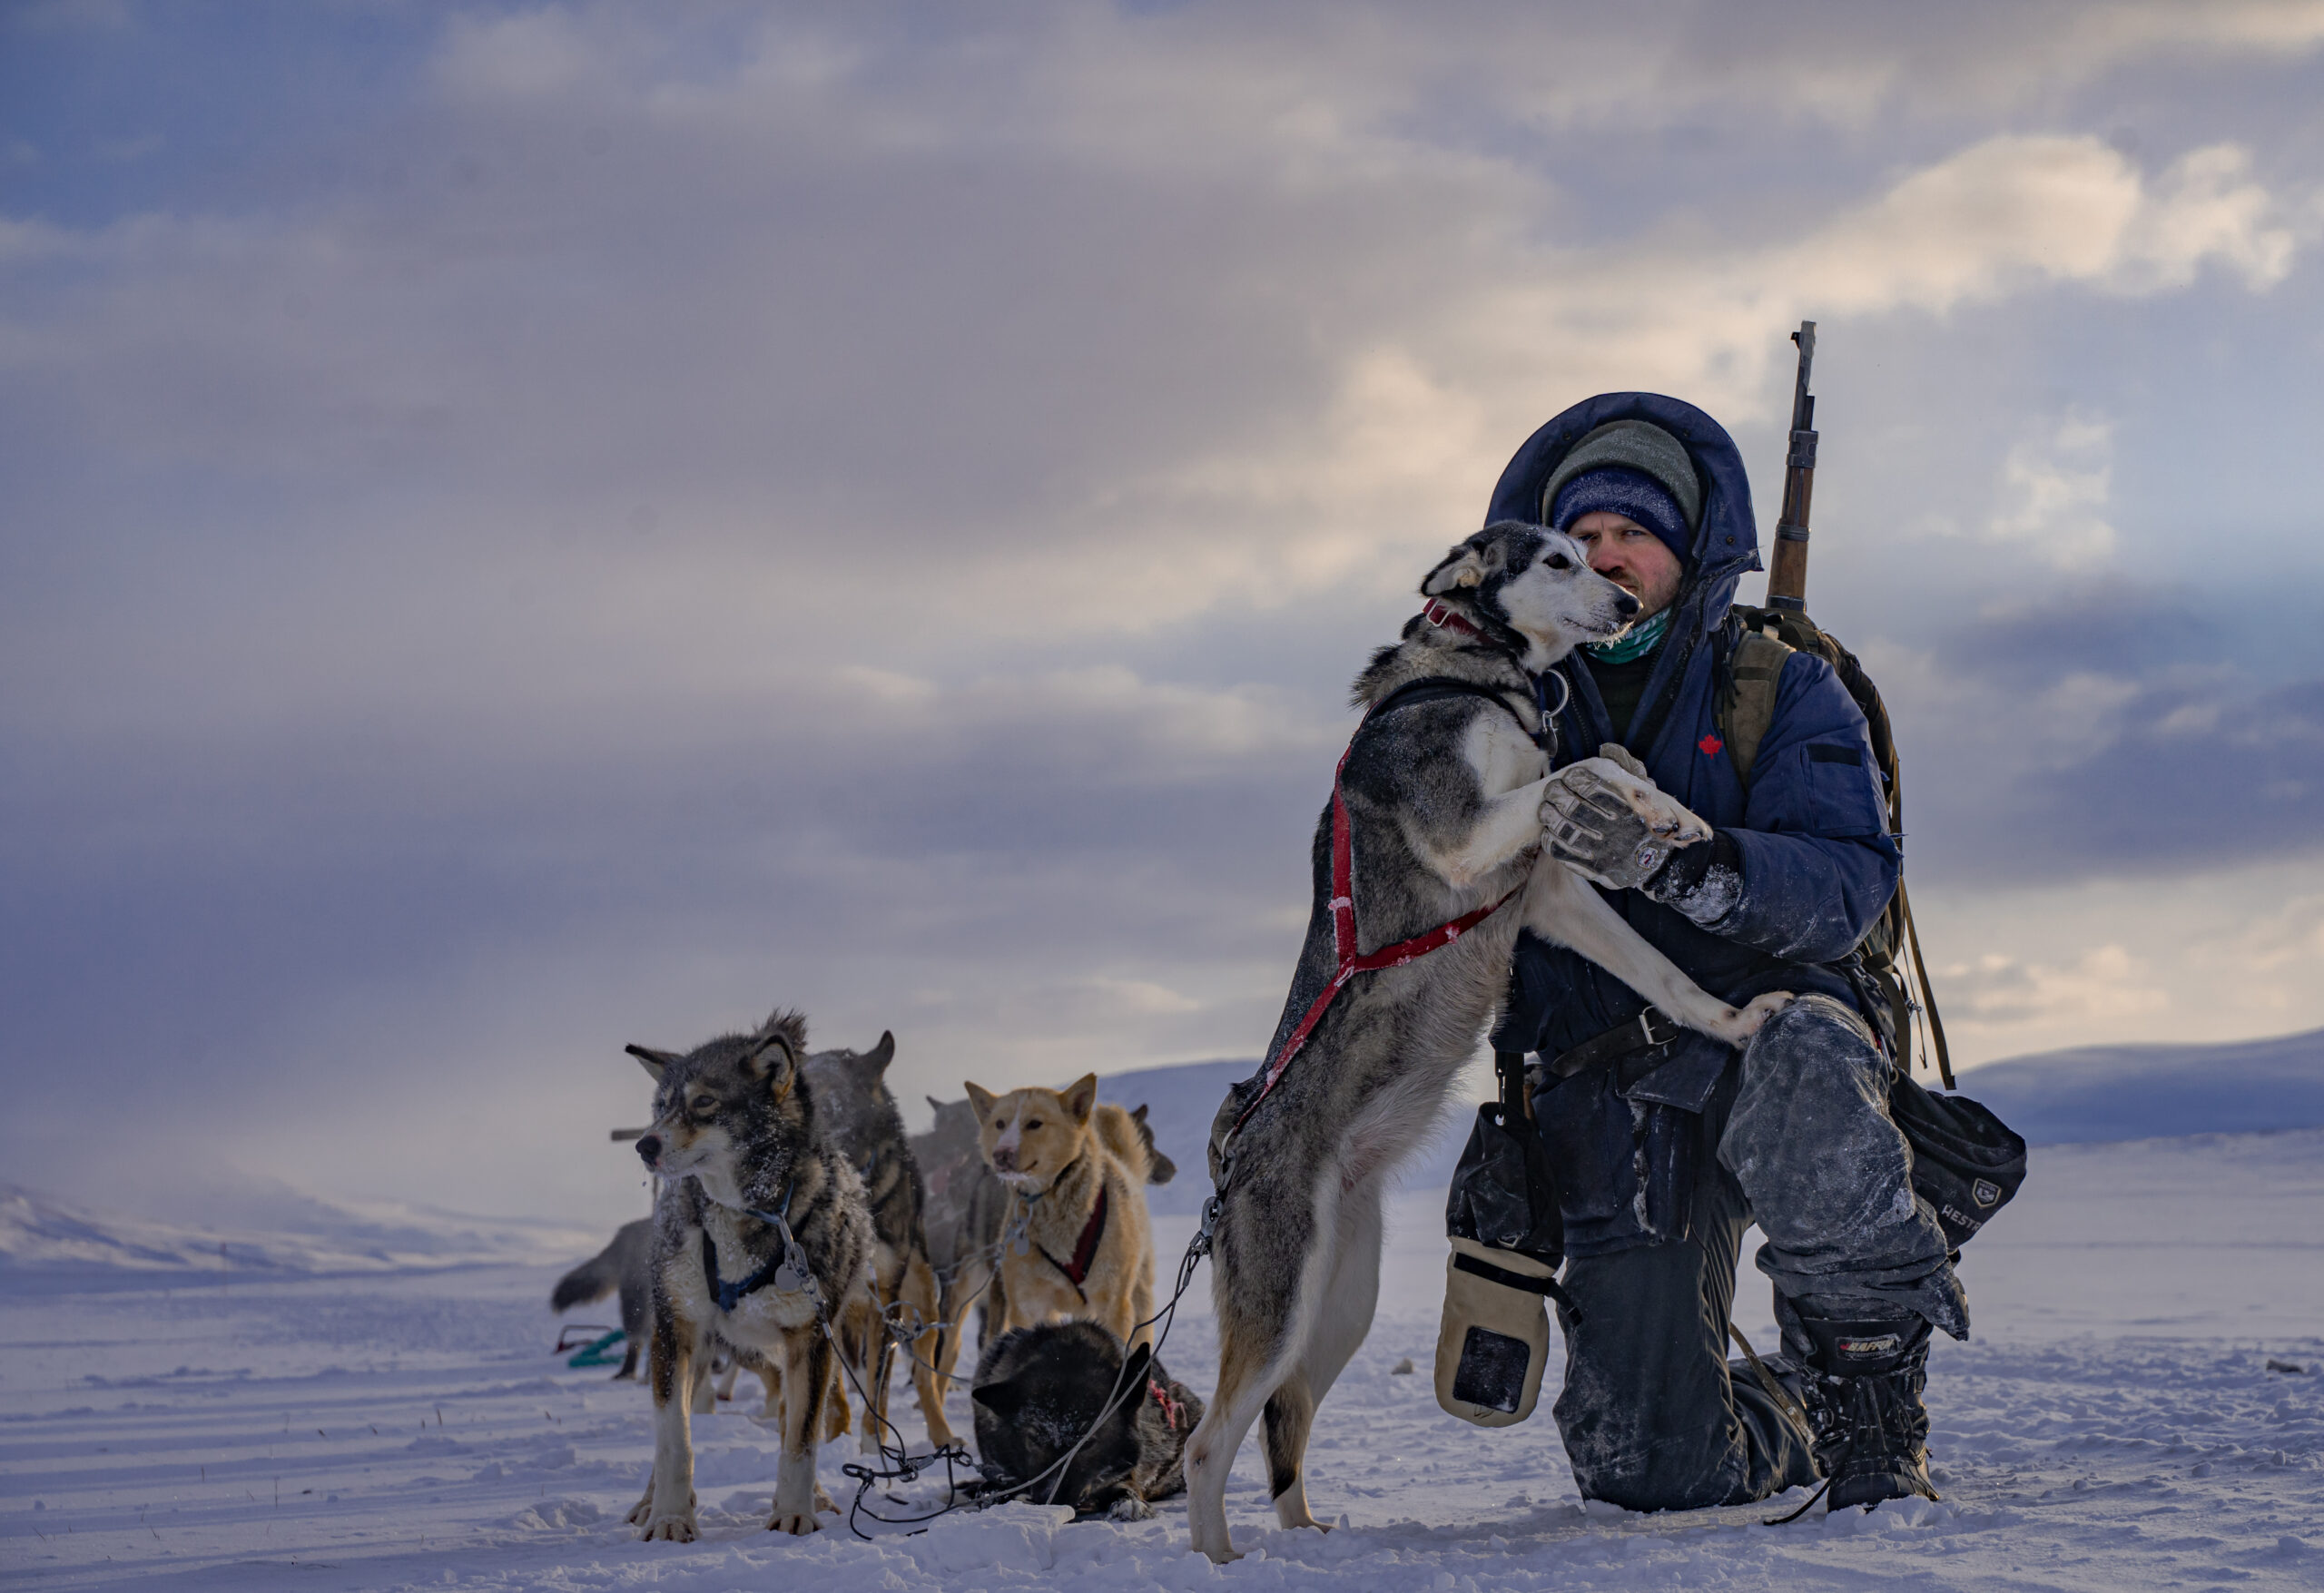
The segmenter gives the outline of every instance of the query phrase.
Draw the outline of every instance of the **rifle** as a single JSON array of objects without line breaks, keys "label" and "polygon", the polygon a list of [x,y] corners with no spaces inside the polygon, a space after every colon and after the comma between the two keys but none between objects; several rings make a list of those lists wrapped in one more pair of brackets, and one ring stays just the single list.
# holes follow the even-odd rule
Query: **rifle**
[{"label": "rifle", "polygon": [[1815,398],[1808,389],[1816,339],[1816,322],[1804,320],[1790,339],[1799,348],[1782,506],[1778,520],[1767,590],[1766,607],[1804,615],[1810,507],[1818,437],[1814,428]]},{"label": "rifle", "polygon": [[[1886,789],[1890,831],[1902,837],[1901,772],[1885,706],[1856,660],[1806,616],[1805,601],[1810,509],[1818,438],[1814,427],[1815,398],[1809,390],[1817,324],[1804,320],[1792,337],[1798,352],[1783,500],[1769,570],[1764,612],[1745,623],[1787,646],[1817,652],[1831,664],[1865,713],[1874,755]],[[1901,876],[1871,961],[1880,967],[1879,978],[1895,980],[1899,1049],[1909,1058],[1912,1037],[1905,1025],[1915,1010],[1926,1023],[1938,1073],[1945,1089],[1955,1088],[1947,1043]],[[1738,654],[1738,687],[1755,672],[1759,677],[1747,706],[1740,693],[1732,711],[1723,710],[1726,738],[1748,782],[1749,763],[1771,715],[1780,662],[1747,665]],[[1909,999],[1915,983],[1922,999]]]}]

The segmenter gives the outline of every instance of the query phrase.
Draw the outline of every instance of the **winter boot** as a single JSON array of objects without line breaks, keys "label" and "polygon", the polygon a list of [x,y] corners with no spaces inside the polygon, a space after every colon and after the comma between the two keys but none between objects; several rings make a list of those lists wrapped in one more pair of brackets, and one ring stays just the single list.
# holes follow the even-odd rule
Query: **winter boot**
[{"label": "winter boot", "polygon": [[1809,1317],[1803,1313],[1797,1321],[1811,1345],[1797,1391],[1810,1421],[1814,1455],[1829,1483],[1827,1510],[1917,1495],[1934,1500],[1938,1497],[1928,1475],[1926,1458],[1928,1420],[1922,1398],[1931,1328],[1925,1319],[1843,1320]]}]

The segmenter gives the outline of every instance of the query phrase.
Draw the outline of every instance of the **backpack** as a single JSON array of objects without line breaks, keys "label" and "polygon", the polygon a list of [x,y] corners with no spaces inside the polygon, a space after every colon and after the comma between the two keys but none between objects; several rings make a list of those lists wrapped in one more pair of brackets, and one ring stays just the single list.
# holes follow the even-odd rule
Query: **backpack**
[{"label": "backpack", "polygon": [[[1875,762],[1886,790],[1891,833],[1903,833],[1899,766],[1889,719],[1879,693],[1855,655],[1801,613],[1736,605],[1729,611],[1741,628],[1729,647],[1718,709],[1718,726],[1732,765],[1748,793],[1758,751],[1771,723],[1782,669],[1794,652],[1811,653],[1829,664],[1866,720]],[[1891,1046],[1909,1063],[1915,1013],[1925,1016],[1937,1071],[1945,1089],[1955,1088],[1949,1052],[1901,875],[1896,890],[1885,912],[1852,953],[1886,1015]],[[1902,963],[1906,957],[1920,999],[1915,1002]]]}]

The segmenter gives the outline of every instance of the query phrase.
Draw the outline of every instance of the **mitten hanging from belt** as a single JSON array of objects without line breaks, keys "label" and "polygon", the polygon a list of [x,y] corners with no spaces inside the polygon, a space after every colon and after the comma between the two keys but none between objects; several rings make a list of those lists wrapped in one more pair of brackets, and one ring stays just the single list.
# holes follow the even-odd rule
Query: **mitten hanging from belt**
[{"label": "mitten hanging from belt", "polygon": [[1545,1295],[1572,1307],[1554,1278],[1562,1259],[1562,1219],[1538,1134],[1525,1108],[1521,1053],[1496,1053],[1502,1099],[1482,1105],[1452,1185],[1447,1218],[1452,1248],[1436,1360],[1436,1393],[1444,1411],[1482,1426],[1504,1426],[1526,1420],[1537,1401],[1550,1338]]}]

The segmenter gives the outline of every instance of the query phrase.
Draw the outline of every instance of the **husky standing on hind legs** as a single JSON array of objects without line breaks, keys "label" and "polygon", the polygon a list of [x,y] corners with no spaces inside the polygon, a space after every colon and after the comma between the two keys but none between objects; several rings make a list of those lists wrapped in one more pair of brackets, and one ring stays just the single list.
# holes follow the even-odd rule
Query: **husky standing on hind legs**
[{"label": "husky standing on hind legs", "polygon": [[[1787,998],[1772,992],[1739,1009],[1706,994],[1620,918],[1587,880],[1544,853],[1542,815],[1555,730],[1544,724],[1545,673],[1577,644],[1614,637],[1640,612],[1637,598],[1592,571],[1579,544],[1537,526],[1499,521],[1456,546],[1421,585],[1428,608],[1358,676],[1354,695],[1369,711],[1344,758],[1334,801],[1316,831],[1312,922],[1265,1071],[1229,1093],[1211,1132],[1211,1174],[1221,1193],[1212,1236],[1220,1363],[1218,1387],[1186,1451],[1193,1546],[1216,1561],[1233,1558],[1223,1495],[1235,1452],[1263,1409],[1271,1492],[1283,1526],[1320,1526],[1307,1506],[1302,1461],[1315,1411],[1368,1332],[1376,1302],[1387,1177],[1438,1122],[1449,1089],[1502,996],[1518,927],[1588,956],[1686,1026],[1738,1046]],[[1591,759],[1588,772],[1638,820],[1641,851],[1669,851],[1710,834],[1690,812],[1613,761]],[[1416,955],[1349,978],[1354,960],[1411,939]]]}]

